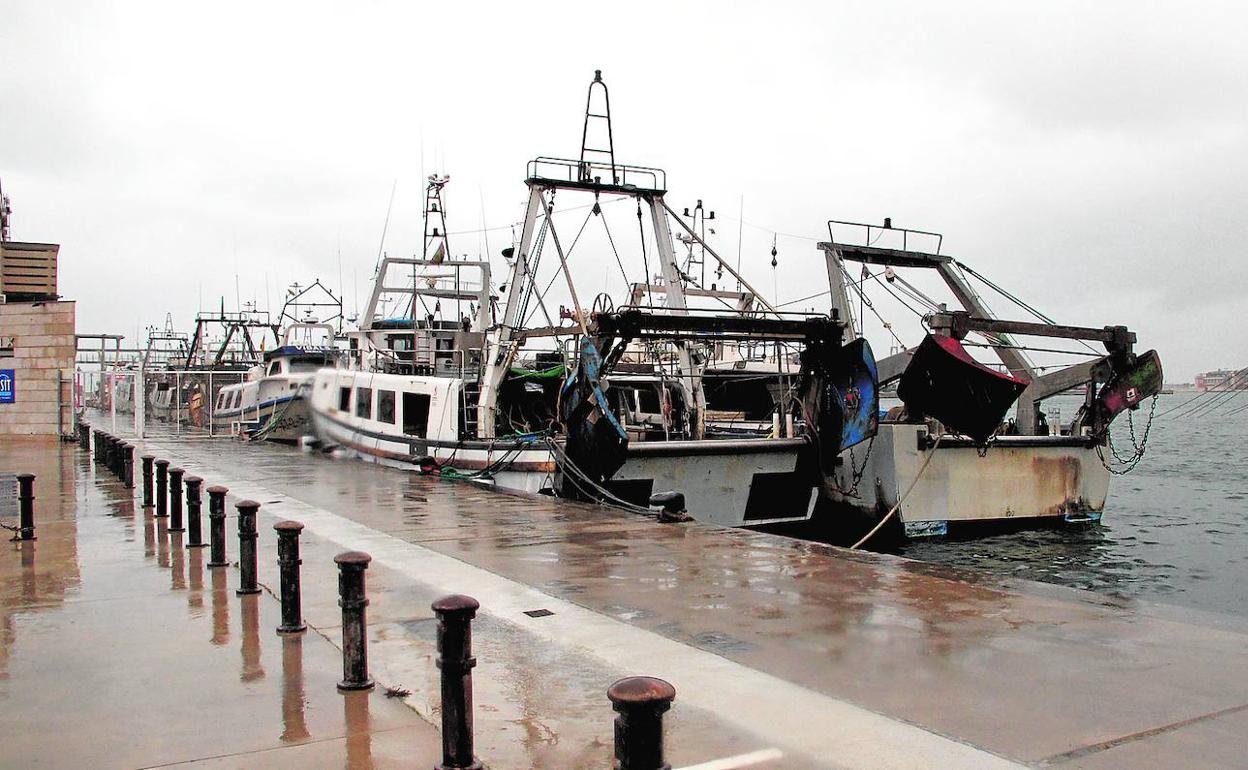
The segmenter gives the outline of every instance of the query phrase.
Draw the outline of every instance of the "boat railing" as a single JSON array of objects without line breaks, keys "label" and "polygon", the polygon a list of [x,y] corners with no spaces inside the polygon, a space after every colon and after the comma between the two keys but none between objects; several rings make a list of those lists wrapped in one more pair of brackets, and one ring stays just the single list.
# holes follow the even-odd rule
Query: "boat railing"
[{"label": "boat railing", "polygon": [[[883,225],[837,220],[828,220],[829,237],[832,244],[838,245],[900,249],[902,251],[916,250],[939,255],[943,244],[943,235],[939,233],[908,228],[892,227],[891,218],[885,218]],[[935,248],[931,249],[933,241]]]},{"label": "boat railing", "polygon": [[563,184],[621,188],[631,188],[657,192],[666,190],[666,176],[662,169],[621,164],[602,163],[540,156],[527,164],[527,178],[531,181],[551,181]]}]

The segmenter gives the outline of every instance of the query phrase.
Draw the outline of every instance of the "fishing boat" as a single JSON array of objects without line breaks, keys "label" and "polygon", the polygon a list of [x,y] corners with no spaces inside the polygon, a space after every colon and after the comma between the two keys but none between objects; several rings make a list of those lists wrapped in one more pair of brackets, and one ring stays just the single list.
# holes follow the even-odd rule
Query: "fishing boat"
[{"label": "fishing boat", "polygon": [[340,365],[344,352],[335,344],[342,332],[343,312],[340,298],[318,280],[306,286],[294,285],[289,289],[278,320],[284,326],[281,346],[263,353],[263,362],[249,369],[243,381],[221,387],[210,412],[214,431],[232,433],[246,438],[295,443],[315,434],[307,398],[316,372],[323,368],[335,368]]},{"label": "fishing boat", "polygon": [[[310,403],[316,438],[327,448],[341,448],[361,458],[379,463],[480,479],[504,488],[537,493],[556,468],[549,448],[533,433],[483,437],[477,434],[477,401],[486,329],[493,327],[496,298],[491,293],[491,269],[488,261],[452,258],[446,229],[448,176],[432,175],[426,182],[423,249],[419,257],[405,258],[383,255],[377,269],[373,288],[356,330],[347,334],[347,366],[317,371],[311,388]],[[557,369],[543,372],[518,372],[516,377],[541,388],[541,383],[557,383]]]},{"label": "fishing boat", "polygon": [[[864,448],[846,454],[840,467],[827,481],[819,518],[834,540],[851,542],[884,526],[888,538],[932,536],[1057,523],[1098,521],[1105,509],[1111,475],[1129,470],[1142,457],[1149,429],[1131,426],[1133,447],[1120,453],[1110,440],[1109,425],[1125,410],[1129,415],[1162,389],[1162,367],[1155,351],[1135,352],[1136,335],[1122,325],[1093,328],[1058,324],[957,259],[941,253],[941,234],[893,227],[887,218],[882,226],[840,221],[829,221],[829,240],[818,244],[826,259],[833,308],[853,328],[878,311],[865,292],[886,293],[923,317],[924,340],[877,361],[880,386],[896,383],[900,404],[881,416],[876,437]],[[995,318],[976,287],[991,289],[1036,317],[1032,322]],[[1082,403],[1068,422],[1041,408],[1046,400],[1074,389],[1082,393]],[[932,297],[904,276],[911,271],[935,272],[956,304]],[[1027,357],[1042,351],[1083,358],[1080,363],[1041,367]],[[995,367],[974,358],[968,348],[990,355]],[[1052,349],[1054,341],[1068,341],[1064,349]]]},{"label": "fishing boat", "polygon": [[251,302],[236,312],[225,311],[223,300],[219,312],[200,312],[196,317],[194,332],[189,336],[172,331],[171,322],[167,322],[165,331],[149,335],[148,355],[145,359],[143,371],[147,395],[147,414],[157,419],[204,428],[213,427],[212,411],[222,387],[243,381],[249,369],[262,363],[265,350],[280,343],[279,325],[271,320],[267,312],[257,310]]},{"label": "fishing boat", "polygon": [[[382,260],[360,331],[353,338],[351,367],[317,372],[310,401],[320,440],[380,462],[470,478],[505,489],[585,498],[737,526],[809,520],[815,507],[821,472],[842,449],[866,439],[875,428],[874,361],[865,343],[844,345],[844,325],[836,316],[783,313],[766,301],[666,203],[666,174],[660,169],[616,162],[606,86],[598,72],[589,88],[580,158],[538,157],[527,168],[528,199],[518,240],[503,253],[508,265],[501,311],[496,314],[488,261],[452,260],[446,239],[443,177],[431,177],[426,193],[426,227],[421,258]],[[708,408],[704,374],[717,349],[751,342],[771,343],[800,358],[800,392],[784,399],[797,419],[725,430]],[[671,223],[738,281],[751,302],[726,308],[696,306],[722,299],[680,268]],[[588,307],[580,301],[590,280],[601,286],[600,260],[588,279],[571,269],[576,244],[593,219],[620,272],[619,308],[605,290]],[[584,223],[571,241],[559,236],[555,196],[583,198]],[[641,237],[627,253],[621,253],[606,216],[631,204]]]}]

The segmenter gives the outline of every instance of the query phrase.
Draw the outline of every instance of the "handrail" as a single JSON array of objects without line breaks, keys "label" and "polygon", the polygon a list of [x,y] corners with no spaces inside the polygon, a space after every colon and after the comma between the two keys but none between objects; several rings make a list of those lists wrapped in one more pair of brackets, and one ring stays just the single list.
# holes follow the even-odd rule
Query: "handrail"
[{"label": "handrail", "polygon": [[933,253],[939,255],[943,244],[943,234],[935,232],[906,228],[892,227],[891,218],[885,218],[883,225],[874,225],[866,223],[838,220],[827,220],[830,242],[837,245],[834,229],[835,225],[850,227],[864,228],[866,232],[865,243],[859,244],[851,244],[843,242],[839,245],[852,245],[869,246],[873,245],[872,231],[878,232],[877,239],[885,232],[898,232],[902,234],[902,251],[909,251],[908,240],[910,234],[932,237],[937,239],[936,249]]}]

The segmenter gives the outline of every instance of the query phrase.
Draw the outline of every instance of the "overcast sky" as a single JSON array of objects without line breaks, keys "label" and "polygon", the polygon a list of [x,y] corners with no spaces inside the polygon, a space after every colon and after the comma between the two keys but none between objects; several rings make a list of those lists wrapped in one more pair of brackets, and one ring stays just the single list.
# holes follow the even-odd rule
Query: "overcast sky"
[{"label": "overcast sky", "polygon": [[[831,217],[943,231],[945,249],[1064,323],[1128,325],[1163,356],[1169,381],[1189,380],[1196,370],[1247,366],[1248,215],[1248,10],[1240,3],[626,3],[95,3],[0,0],[0,180],[13,201],[13,238],[61,243],[60,292],[78,302],[79,332],[135,333],[169,314],[185,330],[200,307],[235,306],[236,292],[274,310],[288,283],[324,279],[345,292],[349,311],[367,296],[392,186],[398,183],[385,250],[394,255],[420,251],[422,172],[450,172],[450,231],[487,228],[494,259],[523,211],[525,161],[537,155],[576,156],[586,87],[598,67],[610,85],[618,160],[666,169],[674,208],[703,197],[719,218],[712,244],[736,259],[738,213],[744,198],[742,265],[758,287],[788,301],[826,288],[826,273],[815,245]],[[481,254],[485,238],[476,232],[452,239],[454,253]],[[1023,317],[992,298],[1001,315]],[[770,267],[773,236],[780,265]]]}]

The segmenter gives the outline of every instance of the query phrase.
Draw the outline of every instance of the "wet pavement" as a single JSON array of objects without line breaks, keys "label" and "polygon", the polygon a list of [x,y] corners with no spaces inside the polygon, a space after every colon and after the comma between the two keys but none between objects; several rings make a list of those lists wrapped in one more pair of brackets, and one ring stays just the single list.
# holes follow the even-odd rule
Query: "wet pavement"
[{"label": "wet pavement", "polygon": [[239,576],[234,568],[208,569],[206,550],[185,548],[183,537],[137,504],[119,482],[72,447],[40,441],[7,442],[0,446],[0,471],[35,471],[36,541],[0,543],[0,765],[7,767],[68,767],[131,768],[155,766],[349,768],[431,766],[441,756],[438,732],[409,707],[378,692],[340,695],[335,686],[342,673],[340,650],[319,634],[278,636],[279,602],[270,594],[235,596]]},{"label": "wet pavement", "polygon": [[[1236,766],[1248,752],[1248,624],[1238,619],[1026,582],[984,577],[973,572],[697,524],[671,525],[597,506],[513,495],[290,448],[167,435],[148,439],[147,448],[213,483],[231,487],[230,505],[246,496],[260,501],[260,583],[276,587],[274,522],[285,517],[303,521],[305,615],[315,630],[303,640],[304,680],[318,670],[339,722],[317,729],[350,736],[336,682],[339,615],[332,555],[346,549],[368,550],[370,660],[376,680],[413,691],[405,704],[371,698],[372,721],[386,725],[382,710],[438,720],[432,599],[447,593],[470,593],[483,604],[475,629],[477,753],[493,768],[610,767],[611,714],[604,690],[620,675],[647,674],[669,679],[679,694],[668,719],[669,760],[677,767],[774,748],[785,758],[754,767],[893,767],[1046,765],[1067,767]],[[25,566],[19,552],[5,562],[5,628],[0,656],[11,678],[0,682],[0,717],[16,711],[12,651],[26,649],[32,667],[41,620],[14,622],[64,612],[69,599],[43,606],[53,587],[25,599],[25,583],[51,580],[65,596],[91,592],[120,611],[85,623],[104,626],[75,643],[105,650],[61,668],[114,666],[119,683],[152,675],[135,630],[185,635],[186,629],[156,624],[189,617],[192,589],[175,586],[197,552],[169,547],[162,564],[160,531],[148,533],[118,484],[69,447],[50,456],[0,449],[4,471],[32,462],[76,496],[60,515],[68,529],[63,575],[38,577],[46,550],[41,516],[37,564]],[[199,657],[200,677],[228,677],[234,690],[212,695],[246,726],[216,730],[214,744],[244,751],[252,706],[238,689],[248,665],[244,645],[214,662],[213,632]],[[181,686],[165,697],[163,716],[212,736],[211,708]],[[277,603],[267,592],[258,598],[264,671],[280,672],[283,649],[275,634]],[[136,562],[159,575],[159,592],[131,575]],[[248,624],[231,589],[226,606],[234,623]],[[130,632],[120,610],[129,602],[143,609]],[[31,706],[32,715],[66,709],[60,699]],[[106,569],[124,534],[128,560]],[[325,653],[323,667],[308,666],[309,645]],[[405,729],[429,738],[429,726],[415,718]],[[213,618],[212,591],[207,589],[204,622]],[[131,729],[147,734],[162,716]],[[348,739],[329,764],[343,762]],[[231,523],[231,557],[238,550]],[[159,760],[163,741],[148,753]],[[316,757],[312,742],[298,748]]]}]

